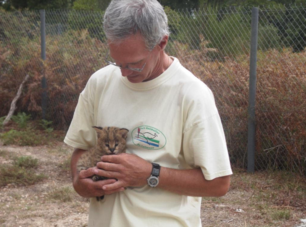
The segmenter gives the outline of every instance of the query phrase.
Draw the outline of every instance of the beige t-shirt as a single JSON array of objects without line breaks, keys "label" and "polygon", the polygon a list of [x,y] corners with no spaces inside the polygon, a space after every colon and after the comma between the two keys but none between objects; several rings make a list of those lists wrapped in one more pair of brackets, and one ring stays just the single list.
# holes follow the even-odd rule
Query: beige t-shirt
[{"label": "beige t-shirt", "polygon": [[[133,84],[121,75],[120,69],[114,66],[108,66],[93,74],[79,98],[72,122],[64,142],[75,148],[87,149],[95,144],[96,136],[92,126],[99,126],[103,127],[112,126],[121,127],[129,129],[129,133],[127,141],[127,153],[135,154],[148,161],[157,163],[165,167],[179,169],[201,168],[206,180],[211,180],[215,178],[232,174],[223,128],[220,119],[211,90],[201,81],[181,65],[175,57],[174,61],[168,69],[158,77],[147,82]],[[129,188],[124,191],[110,195],[106,195],[102,203],[91,198],[89,217],[89,226],[123,227],[201,227],[200,214],[201,198],[175,194],[161,189],[145,186],[140,188]]]}]

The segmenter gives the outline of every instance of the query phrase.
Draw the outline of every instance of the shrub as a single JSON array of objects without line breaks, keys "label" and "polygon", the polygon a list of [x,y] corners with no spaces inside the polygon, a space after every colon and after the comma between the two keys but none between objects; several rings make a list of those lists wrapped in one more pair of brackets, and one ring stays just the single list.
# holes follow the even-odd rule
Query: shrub
[{"label": "shrub", "polygon": [[46,176],[42,174],[36,174],[35,168],[36,169],[38,165],[38,163],[37,159],[33,159],[32,157],[20,157],[16,159],[15,159],[13,163],[13,165],[4,165],[0,166],[0,186],[5,186],[9,184],[14,184],[18,186],[22,186],[31,185],[41,181],[46,178]]},{"label": "shrub", "polygon": [[73,200],[73,196],[75,195],[74,190],[70,187],[61,187],[63,188],[59,188],[55,189],[48,193],[48,197],[51,199],[56,200],[62,202],[69,202]]},{"label": "shrub", "polygon": [[[292,53],[287,48],[280,51],[276,50],[258,51],[257,76],[256,107],[256,151],[255,170],[268,169],[278,170],[281,169],[295,171],[305,175],[306,173],[306,155],[305,151],[306,143],[306,123],[305,119],[306,113],[306,94],[305,65],[303,59],[306,59],[306,53]],[[179,43],[175,43],[176,53],[182,64],[208,85],[213,91],[219,112],[223,123],[232,164],[238,167],[245,168],[247,164],[248,118],[249,72],[249,58],[245,55],[238,56],[235,58],[226,57],[224,62],[216,61],[212,61],[207,55],[207,51],[201,50],[190,50],[187,45],[183,45]]]},{"label": "shrub", "polygon": [[291,216],[291,214],[290,210],[281,210],[277,211],[272,212],[272,214],[271,215],[274,220],[289,220]]},{"label": "shrub", "polygon": [[34,146],[46,144],[48,142],[48,138],[42,134],[38,133],[33,130],[29,129],[22,131],[18,131],[13,129],[9,131],[1,134],[0,137],[4,145],[9,145],[14,144],[12,145],[29,146]]},{"label": "shrub", "polygon": [[16,158],[14,161],[14,166],[24,168],[34,168],[34,169],[38,167],[38,159],[35,159],[30,156],[23,156]]},{"label": "shrub", "polygon": [[47,132],[50,133],[54,130],[53,129],[52,127],[51,129],[52,121],[47,121],[49,120],[42,119],[40,122],[41,127]]},{"label": "shrub", "polygon": [[[183,65],[208,85],[212,89],[223,123],[232,163],[240,167],[246,167],[249,73],[250,11],[246,14],[237,10],[204,12],[199,10],[192,13],[188,12],[175,12],[168,9],[174,38],[167,48],[171,55],[178,57]],[[4,38],[5,42],[0,42],[0,68],[1,72],[0,85],[0,98],[3,108],[0,109],[0,116],[7,114],[11,101],[26,73],[30,73],[31,78],[26,85],[18,104],[18,112],[25,112],[41,119],[41,98],[42,90],[41,85],[42,71],[47,79],[48,106],[47,111],[47,121],[52,119],[53,126],[67,129],[71,121],[78,97],[92,73],[103,66],[107,44],[98,39],[92,37],[87,29],[81,30],[70,30],[59,36],[47,36],[47,46],[48,60],[41,64],[39,38],[17,37],[18,41],[10,43],[8,38]],[[305,134],[306,98],[305,65],[303,61],[306,57],[305,52],[293,53],[288,49],[280,49],[280,40],[274,27],[278,28],[279,35],[284,38],[277,25],[271,22],[271,18],[265,17],[269,24],[260,24],[259,49],[257,66],[257,84],[256,121],[257,125],[256,140],[256,169],[262,169],[269,168],[298,170],[306,174]],[[27,133],[12,130],[1,135],[3,140],[8,142],[8,138],[18,144],[21,139],[16,139],[18,134]],[[37,135],[32,135],[28,140],[38,139]],[[272,19],[277,22],[279,16]]]},{"label": "shrub", "polygon": [[277,10],[273,10],[272,13],[279,15],[277,18],[272,18],[270,22],[277,27],[279,33],[286,47],[291,47],[294,52],[300,52],[304,50],[306,46],[306,36],[305,31],[306,17],[305,8],[301,7],[297,5],[286,5]]},{"label": "shrub", "polygon": [[30,120],[31,116],[23,112],[21,113],[16,114],[18,115],[12,116],[12,120],[17,124],[19,128],[23,129],[26,128],[27,124],[28,126],[28,121]]},{"label": "shrub", "polygon": [[[0,58],[4,60],[3,64],[0,63],[1,74],[0,85],[0,98],[3,108],[0,109],[0,116],[6,115],[9,110],[11,102],[15,96],[21,82],[26,74],[31,74],[30,78],[24,87],[22,95],[17,104],[17,112],[25,112],[32,115],[34,119],[36,117],[41,119],[42,109],[42,88],[41,84],[42,76],[42,66],[44,67],[44,72],[47,82],[47,101],[46,120],[52,119],[53,125],[61,127],[68,126],[72,118],[79,94],[82,90],[91,74],[101,67],[104,61],[103,57],[106,52],[106,45],[100,41],[90,37],[87,30],[80,31],[70,31],[59,37],[47,37],[47,46],[48,60],[42,65],[40,58],[40,46],[38,40],[26,40],[26,46],[22,37],[20,37],[20,45],[8,45],[2,48],[0,43]],[[27,50],[25,54],[25,46]],[[10,68],[6,68],[9,64]]]}]

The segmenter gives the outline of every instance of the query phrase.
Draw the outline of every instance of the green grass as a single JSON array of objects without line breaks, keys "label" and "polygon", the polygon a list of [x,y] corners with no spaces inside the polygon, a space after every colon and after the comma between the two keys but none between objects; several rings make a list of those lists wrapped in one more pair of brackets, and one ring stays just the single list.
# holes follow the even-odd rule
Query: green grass
[{"label": "green grass", "polygon": [[22,157],[15,158],[14,162],[14,166],[22,168],[32,168],[36,169],[38,166],[38,159],[35,159],[30,156],[20,156]]},{"label": "green grass", "polygon": [[0,150],[0,156],[6,158],[6,159],[9,158],[11,159],[15,157],[16,156],[12,153],[4,150]]},{"label": "green grass", "polygon": [[282,220],[289,220],[291,216],[291,214],[290,210],[276,210],[274,211],[273,211],[271,215],[274,221],[275,220],[277,221]]},{"label": "green grass", "polygon": [[3,143],[3,145],[11,145],[28,146],[32,146],[43,145],[48,143],[49,138],[43,134],[39,133],[38,132],[31,129],[20,130],[18,130],[13,129],[9,131],[1,134],[0,137]]},{"label": "green grass", "polygon": [[18,113],[17,115],[12,116],[12,120],[20,127],[18,128],[26,128],[31,117],[32,116],[23,112],[22,113]]},{"label": "green grass", "polygon": [[59,188],[55,189],[48,193],[48,198],[59,201],[64,202],[70,202],[72,201],[75,194],[74,190],[70,187],[61,187],[63,188]]},{"label": "green grass", "polygon": [[46,176],[42,174],[36,174],[36,171],[32,169],[27,169],[22,167],[18,167],[14,166],[5,165],[0,167],[0,186],[5,186],[9,184],[13,184],[19,186],[23,186],[32,185],[40,181],[45,180]]},{"label": "green grass", "polygon": [[41,181],[45,179],[47,177],[43,174],[38,174],[36,173],[36,169],[38,166],[38,160],[33,158],[29,156],[23,156],[18,158],[14,158],[12,165],[7,164],[3,165],[0,166],[0,186],[5,186],[11,184],[13,184],[19,186],[25,186],[34,184]]}]

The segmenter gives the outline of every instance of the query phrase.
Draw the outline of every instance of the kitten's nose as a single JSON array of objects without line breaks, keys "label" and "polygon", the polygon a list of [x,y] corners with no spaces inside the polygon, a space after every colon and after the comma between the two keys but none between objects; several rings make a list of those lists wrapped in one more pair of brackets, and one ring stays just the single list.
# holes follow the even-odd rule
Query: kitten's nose
[{"label": "kitten's nose", "polygon": [[110,148],[111,153],[114,153],[115,149],[116,148]]}]

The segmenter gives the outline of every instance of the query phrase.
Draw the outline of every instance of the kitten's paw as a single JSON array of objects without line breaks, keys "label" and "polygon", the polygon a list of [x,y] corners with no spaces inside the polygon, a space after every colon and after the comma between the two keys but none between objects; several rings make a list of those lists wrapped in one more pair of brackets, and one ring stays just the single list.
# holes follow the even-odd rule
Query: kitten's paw
[{"label": "kitten's paw", "polygon": [[95,175],[92,177],[93,182],[94,181],[98,181],[106,179],[106,178],[101,176]]},{"label": "kitten's paw", "polygon": [[104,194],[103,196],[97,197],[96,196],[97,201],[102,201],[104,198]]}]

